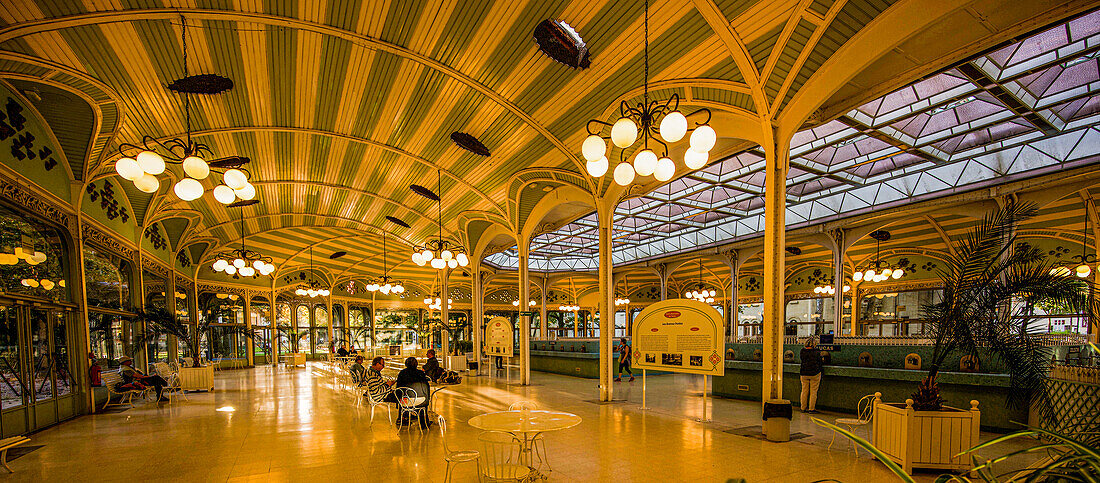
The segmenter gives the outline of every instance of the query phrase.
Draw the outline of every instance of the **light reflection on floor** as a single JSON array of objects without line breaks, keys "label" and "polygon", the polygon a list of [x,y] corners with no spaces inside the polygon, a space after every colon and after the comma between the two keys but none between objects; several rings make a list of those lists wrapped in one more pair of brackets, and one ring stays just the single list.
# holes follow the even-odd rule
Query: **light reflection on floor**
[{"label": "light reflection on floor", "polygon": [[[443,481],[444,465],[439,433],[397,432],[387,423],[385,409],[379,408],[372,426],[369,404],[357,404],[357,396],[342,390],[325,365],[311,363],[308,368],[287,369],[266,367],[217,373],[215,394],[191,393],[188,400],[160,406],[149,403],[121,413],[84,417],[32,435],[32,444],[46,446],[13,462],[11,481],[244,481],[331,481],[339,479],[366,481]],[[648,378],[648,411],[640,410],[642,381],[616,383],[615,397],[626,401],[597,405],[597,381],[534,372],[532,387],[517,386],[514,373],[507,378],[473,377],[438,394],[434,408],[450,421],[449,443],[453,449],[475,449],[478,431],[465,423],[469,418],[487,411],[504,409],[517,400],[530,399],[542,407],[570,411],[583,417],[581,426],[545,435],[554,468],[553,481],[725,481],[729,478],[745,478],[749,481],[811,481],[830,477],[846,482],[895,481],[885,468],[862,452],[858,457],[843,440],[827,451],[830,434],[797,412],[791,429],[813,436],[781,445],[724,432],[729,429],[760,424],[758,403],[721,399],[711,400],[712,423],[695,422],[702,415],[701,376],[669,375]],[[477,481],[474,464],[457,467],[454,481]],[[919,479],[932,481],[934,474],[929,473]]]}]

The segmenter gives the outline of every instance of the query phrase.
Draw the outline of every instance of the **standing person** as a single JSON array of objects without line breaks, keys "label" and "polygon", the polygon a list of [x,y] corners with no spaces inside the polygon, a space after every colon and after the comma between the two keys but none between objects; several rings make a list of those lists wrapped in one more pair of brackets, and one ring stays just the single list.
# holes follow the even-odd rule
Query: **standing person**
[{"label": "standing person", "polygon": [[621,373],[625,370],[630,376],[629,382],[633,382],[635,379],[631,369],[631,350],[625,337],[620,339],[618,366],[616,377],[614,378],[614,382],[621,382]]},{"label": "standing person", "polygon": [[801,349],[800,353],[801,367],[800,365],[801,395],[801,410],[805,413],[813,414],[817,413],[816,408],[817,395],[822,376],[822,371],[823,361],[820,352],[816,348],[816,341],[814,337],[809,337],[806,342],[805,347]]}]

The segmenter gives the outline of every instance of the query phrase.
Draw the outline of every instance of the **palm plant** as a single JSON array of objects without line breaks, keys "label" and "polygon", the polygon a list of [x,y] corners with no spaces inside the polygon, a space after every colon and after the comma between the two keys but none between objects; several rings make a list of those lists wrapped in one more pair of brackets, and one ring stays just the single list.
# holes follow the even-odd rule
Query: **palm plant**
[{"label": "palm plant", "polygon": [[1043,394],[1051,350],[1040,343],[1032,329],[1035,320],[1031,308],[1038,304],[1054,304],[1081,313],[1092,313],[1087,282],[1080,278],[1056,274],[1040,249],[1017,241],[1016,225],[1038,213],[1033,204],[1011,201],[989,214],[957,244],[939,274],[944,286],[942,301],[922,306],[923,318],[929,321],[935,342],[929,373],[912,396],[917,410],[940,410],[944,401],[936,384],[936,378],[949,354],[957,352],[980,359],[984,354],[999,362],[1011,378],[1010,404],[1024,404]]}]

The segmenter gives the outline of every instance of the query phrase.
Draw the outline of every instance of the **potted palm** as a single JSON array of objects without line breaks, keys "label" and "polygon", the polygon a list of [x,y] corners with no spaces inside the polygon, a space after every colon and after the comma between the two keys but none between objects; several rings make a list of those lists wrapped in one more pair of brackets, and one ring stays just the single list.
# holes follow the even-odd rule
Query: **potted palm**
[{"label": "potted palm", "polygon": [[943,300],[921,307],[922,317],[930,323],[934,345],[928,373],[905,404],[875,403],[872,429],[875,445],[908,473],[915,467],[946,469],[964,469],[970,466],[959,454],[977,444],[980,419],[977,401],[969,401],[970,409],[948,407],[937,385],[937,377],[951,354],[995,360],[1010,376],[1010,404],[1026,405],[1035,402],[1040,409],[1046,408],[1045,381],[1052,350],[1040,343],[1032,329],[1034,320],[1030,308],[1038,304],[1055,303],[1079,312],[1090,311],[1087,281],[1058,273],[1038,248],[1017,241],[1016,228],[1019,223],[1035,215],[1037,211],[1033,204],[1011,201],[987,216],[954,246],[939,274],[943,284]]}]

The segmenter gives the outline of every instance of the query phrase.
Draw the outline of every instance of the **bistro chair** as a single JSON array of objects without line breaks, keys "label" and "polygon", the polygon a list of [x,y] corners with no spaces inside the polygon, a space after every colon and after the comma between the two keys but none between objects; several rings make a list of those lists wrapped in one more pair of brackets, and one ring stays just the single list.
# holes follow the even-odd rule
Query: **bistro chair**
[{"label": "bistro chair", "polygon": [[[837,418],[834,425],[841,426],[846,426],[849,432],[854,432],[854,427],[867,425],[871,422],[873,414],[875,394],[863,396],[857,403],[857,418]],[[835,439],[836,431],[833,432],[828,449],[830,449]],[[852,441],[852,444],[858,454],[858,449]]]},{"label": "bistro chair", "polygon": [[366,396],[371,409],[371,413],[370,420],[371,424],[373,424],[374,415],[376,407],[381,406],[385,406],[387,410],[387,418],[391,425],[393,424],[392,417],[392,405],[384,401],[376,400],[373,396],[369,391],[366,391]]},{"label": "bistro chair", "polygon": [[485,431],[478,436],[480,456],[478,460],[479,474],[479,481],[500,482],[529,482],[538,477],[538,473],[524,462],[523,456],[523,443],[509,433],[497,431]]},{"label": "bistro chair", "polygon": [[416,417],[418,427],[422,434],[427,421],[427,408],[423,404],[427,398],[421,398],[413,388],[405,387],[395,388],[394,392],[398,400],[399,412],[399,422],[404,417],[408,417],[411,432],[412,417]]},{"label": "bistro chair", "polygon": [[447,442],[446,431],[447,431],[446,420],[442,415],[437,415],[437,422],[440,431],[443,448],[445,452],[445,460],[447,463],[445,482],[450,482],[454,465],[469,462],[476,462],[479,458],[480,453],[476,450],[456,451],[451,450]]},{"label": "bistro chair", "polygon": [[509,411],[530,410],[535,410],[538,408],[537,404],[532,401],[522,400],[511,404],[508,409]]}]

